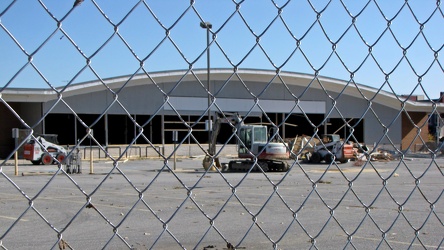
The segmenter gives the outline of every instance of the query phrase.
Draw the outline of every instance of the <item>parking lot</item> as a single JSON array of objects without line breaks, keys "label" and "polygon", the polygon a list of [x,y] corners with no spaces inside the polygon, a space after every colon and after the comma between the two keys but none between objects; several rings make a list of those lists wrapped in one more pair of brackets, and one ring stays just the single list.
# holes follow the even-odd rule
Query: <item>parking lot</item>
[{"label": "parking lot", "polygon": [[407,158],[403,161],[374,162],[359,166],[353,162],[338,165],[316,164],[306,164],[288,161],[293,166],[289,172],[263,173],[233,173],[205,172],[201,166],[202,158],[182,158],[166,162],[160,158],[122,161],[115,164],[111,161],[95,161],[91,170],[89,161],[82,161],[82,173],[68,174],[58,170],[58,165],[36,166],[20,160],[19,175],[14,176],[14,165],[10,162],[3,166],[0,181],[0,228],[1,246],[7,249],[52,249],[59,249],[58,238],[60,234],[67,249],[182,249],[229,249],[231,245],[239,249],[307,249],[314,246],[321,249],[355,248],[362,249],[424,249],[436,249],[443,246],[444,217],[443,184],[444,157],[440,156],[434,160],[430,158]]}]

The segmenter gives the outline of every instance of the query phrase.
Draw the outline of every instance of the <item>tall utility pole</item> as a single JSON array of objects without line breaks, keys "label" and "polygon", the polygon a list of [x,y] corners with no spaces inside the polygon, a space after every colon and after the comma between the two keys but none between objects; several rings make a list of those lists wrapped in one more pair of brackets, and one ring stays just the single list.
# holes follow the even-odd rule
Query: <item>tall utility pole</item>
[{"label": "tall utility pole", "polygon": [[206,29],[207,33],[207,87],[209,92],[208,97],[208,123],[207,122],[208,126],[207,125],[208,131],[208,139],[209,149],[211,146],[211,130],[212,124],[211,113],[211,109],[210,107],[211,103],[210,92],[211,94],[210,83],[210,46],[209,48],[210,42],[210,31],[212,28],[212,24],[209,22],[200,22],[200,27]]}]

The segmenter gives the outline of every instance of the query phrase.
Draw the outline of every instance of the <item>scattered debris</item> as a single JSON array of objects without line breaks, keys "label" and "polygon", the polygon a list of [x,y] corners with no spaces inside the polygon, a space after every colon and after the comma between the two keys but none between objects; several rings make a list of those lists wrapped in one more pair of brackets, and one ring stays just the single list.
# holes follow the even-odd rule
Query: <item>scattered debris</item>
[{"label": "scattered debris", "polygon": [[355,161],[354,166],[362,166],[367,160],[367,158],[365,154],[363,153],[358,153],[356,150],[355,152]]},{"label": "scattered debris", "polygon": [[230,250],[235,250],[235,248],[231,243],[227,242],[227,249]]},{"label": "scattered debris", "polygon": [[86,208],[94,208],[95,210],[95,206],[91,203],[88,203],[86,206]]},{"label": "scattered debris", "polygon": [[[378,161],[382,162],[387,161],[392,161],[398,158],[397,155],[392,153],[387,150],[381,149],[376,149],[373,153],[369,154],[372,150],[369,149],[365,144],[355,143],[353,147],[354,153],[354,166],[361,166],[369,160],[372,161]],[[313,153],[315,144],[316,145],[322,142],[317,138],[304,135],[294,138],[286,140],[286,141],[290,146],[294,155],[300,155],[303,161],[306,153]],[[441,147],[444,154],[444,146]],[[411,159],[403,158],[406,160],[413,160]]]},{"label": "scattered debris", "polygon": [[73,248],[63,239],[61,239],[58,244],[59,250],[70,249],[72,250]]},{"label": "scattered debris", "polygon": [[371,157],[370,159],[373,161],[390,161],[394,160],[394,158],[392,154],[387,152],[388,151],[381,150],[377,150],[377,151],[373,153],[370,155]]},{"label": "scattered debris", "polygon": [[318,183],[329,184],[333,183],[330,181],[325,181],[321,179],[321,180],[318,181]]},{"label": "scattered debris", "polygon": [[313,152],[313,149],[314,145],[319,144],[320,141],[316,138],[313,138],[309,136],[303,135],[302,136],[298,136],[294,139],[291,139],[284,141],[289,144],[291,148],[293,153],[296,155],[300,153],[300,155],[304,156],[305,154],[306,153],[311,152],[309,153]]}]

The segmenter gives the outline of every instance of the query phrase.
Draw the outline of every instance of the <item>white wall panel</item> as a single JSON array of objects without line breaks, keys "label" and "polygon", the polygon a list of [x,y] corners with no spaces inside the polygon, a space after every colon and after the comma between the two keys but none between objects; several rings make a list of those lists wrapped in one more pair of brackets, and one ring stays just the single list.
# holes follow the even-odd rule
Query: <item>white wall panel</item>
[{"label": "white wall panel", "polygon": [[[305,113],[312,114],[324,114],[326,109],[324,101],[300,101],[298,107],[295,101],[285,100],[260,100],[256,106],[254,100],[250,99],[217,98],[215,102],[216,104],[212,106],[211,110],[215,111],[218,107],[224,111],[247,112],[251,110],[254,112],[261,112],[260,106],[265,112],[278,113],[302,113],[302,109]],[[208,106],[208,98],[186,97],[170,97],[169,101],[174,108],[179,111],[204,111]],[[164,110],[172,110],[171,105],[166,105]]]}]

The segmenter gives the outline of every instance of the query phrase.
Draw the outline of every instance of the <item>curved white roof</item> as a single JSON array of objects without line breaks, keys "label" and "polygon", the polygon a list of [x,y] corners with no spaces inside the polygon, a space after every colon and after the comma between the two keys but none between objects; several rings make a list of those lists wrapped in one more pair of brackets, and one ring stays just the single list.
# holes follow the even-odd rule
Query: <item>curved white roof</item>
[{"label": "curved white roof", "polygon": [[[271,81],[276,81],[275,77],[278,77],[289,86],[307,87],[311,89],[320,89],[321,85],[316,82],[320,82],[325,89],[329,92],[334,92],[352,96],[365,98],[367,101],[398,109],[403,105],[406,111],[413,111],[432,112],[435,104],[438,112],[444,112],[444,103],[438,103],[430,101],[412,101],[385,91],[356,83],[327,77],[306,74],[287,72],[277,72],[270,70],[248,69],[240,69],[235,72],[233,69],[211,69],[211,80],[225,81],[233,77],[237,78],[236,73],[240,76],[243,81],[267,83]],[[33,89],[13,88],[5,89],[0,93],[0,97],[7,102],[45,102],[63,97],[79,95],[103,90],[104,83],[111,89],[117,89],[123,86],[135,86],[145,84],[149,81],[159,83],[185,81],[195,81],[196,79],[202,79],[206,82],[207,69],[194,69],[192,70],[182,70],[166,71],[149,73],[149,77],[145,74],[129,75],[103,79],[103,82],[98,80],[74,84],[57,88],[57,92],[51,89]]]}]

